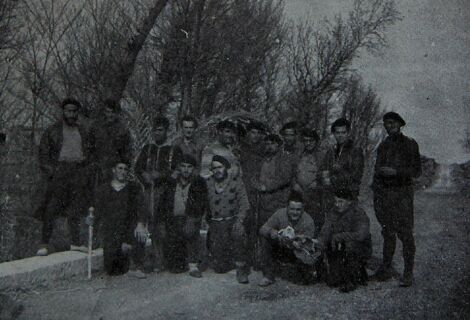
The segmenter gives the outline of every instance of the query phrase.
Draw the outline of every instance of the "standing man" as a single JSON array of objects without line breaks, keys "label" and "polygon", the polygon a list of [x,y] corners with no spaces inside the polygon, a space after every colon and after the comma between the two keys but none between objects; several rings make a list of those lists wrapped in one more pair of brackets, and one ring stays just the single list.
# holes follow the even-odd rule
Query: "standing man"
[{"label": "standing man", "polygon": [[207,189],[204,179],[193,173],[197,166],[197,162],[193,155],[184,154],[178,166],[179,174],[177,178],[169,178],[162,196],[160,200],[160,210],[158,216],[158,220],[165,228],[166,232],[166,236],[163,249],[167,269],[171,272],[176,273],[185,272],[189,266],[189,275],[198,278],[202,276],[201,272],[198,268],[198,264],[200,260],[199,252],[201,219],[207,210],[208,206],[207,199]]},{"label": "standing man", "polygon": [[365,285],[367,282],[367,273],[365,269],[366,264],[371,255],[372,249],[369,218],[363,209],[358,206],[355,196],[350,190],[343,189],[341,190],[335,190],[334,203],[334,208],[328,214],[319,236],[317,245],[327,257],[329,268],[327,275],[327,284],[334,287],[339,286],[342,292],[349,292],[356,289],[357,285]]},{"label": "standing man", "polygon": [[206,178],[210,177],[212,175],[211,166],[212,159],[215,154],[223,157],[229,161],[230,165],[229,173],[230,177],[235,178],[241,175],[239,156],[235,154],[234,149],[238,132],[238,128],[234,122],[227,120],[220,121],[217,126],[218,140],[210,145],[205,147],[202,152],[201,169],[200,173],[201,177]]},{"label": "standing man", "polygon": [[178,138],[173,142],[173,146],[180,148],[183,154],[191,155],[196,159],[197,163],[196,170],[198,169],[200,164],[202,153],[203,148],[201,144],[197,139],[195,134],[198,127],[198,121],[192,116],[186,116],[182,118],[181,122],[182,136]]},{"label": "standing man", "polygon": [[[333,191],[342,189],[349,190],[357,200],[360,191],[360,187],[364,166],[364,159],[363,150],[359,147],[355,146],[353,141],[349,137],[351,125],[348,119],[340,118],[333,122],[331,128],[336,144],[327,151],[322,168],[322,173],[323,183]],[[332,193],[329,200],[332,201]]]},{"label": "standing man", "polygon": [[372,188],[374,192],[374,206],[377,219],[382,227],[383,243],[383,262],[373,277],[380,282],[392,278],[391,266],[395,249],[397,236],[403,243],[404,272],[399,285],[407,288],[413,284],[413,273],[415,249],[415,244],[413,232],[414,220],[414,207],[413,200],[414,196],[413,179],[419,177],[422,173],[420,156],[418,144],[412,139],[402,134],[401,129],[406,123],[400,115],[394,112],[388,112],[383,116],[384,126],[387,132],[388,136],[378,147]]},{"label": "standing man", "polygon": [[42,172],[47,178],[45,209],[43,213],[42,244],[36,255],[43,256],[48,255],[49,251],[48,245],[52,234],[56,218],[61,215],[66,215],[71,237],[71,250],[86,251],[86,247],[80,245],[80,219],[86,215],[86,205],[91,195],[92,185],[92,178],[95,153],[94,141],[88,130],[78,122],[78,115],[81,105],[77,100],[68,98],[62,101],[61,106],[63,111],[61,120],[46,129],[41,139],[39,150],[39,165]]},{"label": "standing man", "polygon": [[[314,269],[313,265],[306,264],[296,256],[296,250],[302,251],[302,243],[309,243],[312,248],[315,229],[314,222],[310,216],[304,211],[303,200],[300,194],[292,191],[287,202],[287,206],[277,210],[259,230],[262,240],[263,258],[262,264],[263,278],[259,284],[262,287],[269,286],[275,282],[275,263],[282,262],[288,262],[294,264],[295,268],[295,276],[305,284],[314,282]],[[290,232],[286,231],[290,228]]]},{"label": "standing man", "polygon": [[214,271],[218,273],[225,273],[232,269],[234,261],[237,270],[236,277],[238,282],[244,284],[248,283],[249,267],[247,263],[247,254],[246,250],[247,238],[244,226],[245,220],[248,214],[250,207],[244,184],[240,177],[235,178],[229,177],[229,171],[231,167],[229,160],[219,155],[214,155],[211,164],[213,174],[207,181],[207,185],[209,204],[210,210],[206,218],[209,225],[208,244],[212,257]]},{"label": "standing man", "polygon": [[102,111],[97,119],[92,125],[90,130],[95,140],[98,165],[97,182],[100,184],[110,179],[112,175],[109,171],[110,165],[120,158],[127,163],[131,163],[132,159],[132,140],[130,132],[121,119],[121,115],[122,111],[118,101],[110,99],[104,100]]},{"label": "standing man", "polygon": [[[150,214],[149,228],[152,235],[152,241],[155,251],[155,259],[162,260],[162,247],[164,231],[161,226],[157,224],[157,216],[159,200],[162,193],[165,188],[165,184],[170,176],[175,173],[175,170],[182,156],[181,150],[176,146],[172,146],[169,142],[167,136],[169,125],[168,119],[164,117],[156,117],[153,122],[153,142],[145,145],[139,155],[135,165],[135,174],[144,187],[149,208]],[[162,261],[155,261],[159,269],[163,265]]]},{"label": "standing man", "polygon": [[304,145],[304,150],[300,157],[299,163],[297,164],[294,182],[293,189],[299,192],[303,195],[305,210],[312,218],[314,220],[317,233],[319,232],[324,222],[324,213],[322,209],[322,195],[321,174],[320,169],[322,161],[322,153],[319,147],[319,137],[315,130],[313,129],[304,128],[301,132],[302,141]]},{"label": "standing man", "polygon": [[129,275],[139,278],[146,278],[145,274],[142,272],[144,263],[144,244],[148,237],[148,232],[145,226],[148,218],[148,211],[144,204],[143,194],[139,185],[128,181],[129,163],[125,160],[116,160],[111,166],[112,177],[110,182],[106,182],[98,187],[95,197],[94,205],[96,216],[96,225],[102,239],[103,243],[104,267],[107,274],[112,275],[118,275],[126,273],[130,270]]},{"label": "standing man", "polygon": [[279,133],[283,139],[283,146],[282,151],[287,155],[291,157],[293,162],[296,163],[302,152],[303,146],[298,140],[298,127],[297,122],[293,121],[284,124]]}]

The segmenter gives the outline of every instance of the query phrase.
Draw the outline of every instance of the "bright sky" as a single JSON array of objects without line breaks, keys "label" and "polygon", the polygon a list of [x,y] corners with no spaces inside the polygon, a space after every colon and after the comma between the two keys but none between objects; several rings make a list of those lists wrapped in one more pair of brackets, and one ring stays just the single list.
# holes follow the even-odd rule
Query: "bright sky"
[{"label": "bright sky", "polygon": [[[404,19],[389,29],[387,33],[389,47],[384,50],[382,56],[365,55],[354,64],[367,83],[372,84],[377,91],[384,107],[399,112],[408,123],[403,132],[414,138],[420,146],[421,153],[443,163],[462,162],[470,160],[470,153],[464,151],[460,143],[466,127],[470,122],[470,0],[397,0],[397,5]],[[353,0],[286,0],[286,10],[289,16],[295,18],[308,16],[316,22],[324,16],[330,17],[337,13],[347,13]]]}]

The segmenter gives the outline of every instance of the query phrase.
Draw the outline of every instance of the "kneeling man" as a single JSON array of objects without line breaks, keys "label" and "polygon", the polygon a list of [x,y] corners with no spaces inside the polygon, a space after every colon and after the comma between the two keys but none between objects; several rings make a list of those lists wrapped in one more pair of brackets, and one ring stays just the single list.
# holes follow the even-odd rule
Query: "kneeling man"
[{"label": "kneeling man", "polygon": [[[259,284],[261,286],[268,286],[275,282],[274,267],[277,262],[285,262],[293,264],[296,268],[295,272],[303,284],[314,282],[315,262],[314,242],[315,228],[314,221],[304,210],[304,205],[302,197],[298,192],[293,191],[289,196],[287,207],[282,208],[277,210],[261,228],[259,232],[261,236],[263,256],[262,263],[263,278]],[[304,256],[302,255],[306,253],[310,258],[308,264]]]},{"label": "kneeling man", "polygon": [[342,292],[348,292],[353,290],[360,284],[365,285],[367,281],[367,274],[365,268],[368,259],[370,258],[372,249],[369,219],[363,209],[358,206],[355,194],[349,190],[345,189],[335,190],[334,204],[334,208],[327,214],[325,223],[320,232],[317,246],[325,253],[328,262],[327,267],[327,284],[334,287],[339,286]]}]

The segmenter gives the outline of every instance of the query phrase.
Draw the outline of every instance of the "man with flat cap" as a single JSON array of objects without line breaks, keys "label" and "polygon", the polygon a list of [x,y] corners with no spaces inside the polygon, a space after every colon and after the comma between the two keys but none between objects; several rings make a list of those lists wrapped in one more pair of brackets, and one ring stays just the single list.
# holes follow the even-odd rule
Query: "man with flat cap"
[{"label": "man with flat cap", "polygon": [[217,128],[218,140],[204,148],[202,152],[201,167],[200,173],[201,177],[206,178],[210,177],[212,174],[211,165],[213,155],[219,155],[228,160],[230,164],[230,168],[228,172],[231,178],[236,178],[241,175],[240,160],[234,149],[238,133],[238,128],[236,124],[229,120],[223,120],[217,124]]},{"label": "man with flat cap", "polygon": [[413,180],[421,175],[421,163],[418,145],[415,140],[402,134],[401,129],[406,123],[398,113],[388,112],[383,117],[384,126],[389,136],[378,146],[372,188],[374,192],[374,207],[377,219],[382,227],[383,245],[383,259],[382,264],[373,276],[376,281],[384,281],[392,277],[392,270],[391,266],[396,245],[396,237],[400,239],[403,245],[404,272],[399,285],[407,288],[413,284],[413,275],[415,248],[413,229],[414,223],[414,193]]},{"label": "man with flat cap", "polygon": [[91,192],[93,184],[93,168],[95,161],[95,143],[87,127],[78,121],[79,112],[81,105],[77,100],[69,98],[62,101],[61,105],[63,118],[45,130],[41,138],[39,149],[39,166],[47,181],[45,198],[38,210],[43,219],[42,236],[42,244],[36,255],[43,256],[48,255],[50,250],[48,246],[53,230],[56,217],[66,214],[71,236],[71,250],[83,251],[87,248],[81,245],[80,234],[80,219],[86,215],[86,205],[91,196]]},{"label": "man with flat cap", "polygon": [[247,238],[244,226],[250,207],[246,190],[241,177],[231,178],[228,172],[231,167],[229,160],[219,155],[214,155],[211,162],[212,176],[208,178],[207,184],[209,207],[209,211],[206,218],[209,225],[208,240],[208,245],[212,260],[212,266],[215,272],[220,273],[225,273],[233,269],[233,263],[235,263],[237,281],[244,284],[248,283],[249,267],[246,247],[247,245]]},{"label": "man with flat cap", "polygon": [[192,173],[197,167],[197,159],[192,155],[184,153],[178,167],[179,174],[177,179],[170,177],[165,185],[163,193],[160,199],[159,209],[157,220],[166,229],[163,250],[167,270],[174,273],[185,272],[189,268],[189,275],[198,278],[202,276],[201,272],[198,267],[198,263],[200,263],[199,248],[199,233],[201,224],[201,220],[208,208],[206,183],[204,179]]}]

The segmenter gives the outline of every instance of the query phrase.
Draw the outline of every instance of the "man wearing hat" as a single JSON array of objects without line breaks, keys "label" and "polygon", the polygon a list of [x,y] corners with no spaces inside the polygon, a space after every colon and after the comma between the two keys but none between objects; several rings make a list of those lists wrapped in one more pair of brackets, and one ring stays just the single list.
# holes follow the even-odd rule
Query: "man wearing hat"
[{"label": "man wearing hat", "polygon": [[163,240],[161,237],[165,232],[157,229],[158,227],[155,215],[158,211],[159,199],[164,189],[164,186],[170,176],[175,173],[176,168],[182,156],[182,152],[177,146],[172,146],[168,139],[167,134],[169,126],[169,122],[166,117],[158,116],[153,120],[152,134],[153,142],[145,145],[142,149],[137,159],[135,166],[135,173],[138,179],[144,187],[151,217],[149,223],[152,236],[152,241],[155,250],[156,268],[161,268],[164,263],[161,261],[162,257],[162,247]]},{"label": "man wearing hat", "polygon": [[371,255],[372,249],[369,218],[365,212],[357,203],[355,194],[348,189],[336,189],[334,197],[334,208],[327,214],[325,222],[318,237],[317,247],[325,254],[328,262],[327,273],[327,284],[330,286],[339,286],[342,292],[348,292],[354,290],[358,285],[367,283],[367,273],[365,269],[366,264]]},{"label": "man wearing hat", "polygon": [[96,147],[96,154],[98,165],[97,181],[100,184],[111,177],[109,170],[111,164],[117,159],[122,159],[129,163],[132,161],[132,141],[130,132],[121,119],[121,108],[118,101],[107,99],[103,102],[103,106],[97,120],[92,124],[90,129],[95,141]]},{"label": "man wearing hat", "polygon": [[301,132],[302,141],[304,145],[304,150],[297,165],[294,180],[293,188],[303,195],[305,210],[314,220],[317,233],[321,228],[324,222],[324,213],[322,209],[322,196],[321,173],[320,169],[323,159],[323,153],[319,146],[319,137],[314,129],[303,128]]},{"label": "man wearing hat", "polygon": [[235,146],[238,133],[238,129],[235,123],[229,120],[220,121],[217,126],[218,140],[204,148],[202,152],[201,169],[200,173],[201,177],[206,178],[210,177],[212,174],[211,165],[213,155],[219,155],[227,159],[230,163],[229,175],[233,178],[235,178],[241,175],[240,160],[238,156],[234,151]]},{"label": "man wearing hat", "polygon": [[95,147],[93,139],[86,127],[77,120],[81,106],[77,100],[68,98],[62,101],[62,119],[46,129],[41,139],[39,147],[39,166],[47,181],[45,198],[37,212],[42,216],[43,223],[42,232],[42,244],[36,255],[47,256],[49,252],[48,244],[52,234],[56,217],[66,214],[71,236],[71,250],[85,251],[86,249],[80,242],[80,219],[86,215],[86,204],[91,195],[93,167],[95,159]]},{"label": "man wearing hat", "polygon": [[160,201],[158,216],[158,223],[163,225],[166,231],[163,249],[166,264],[165,268],[171,272],[178,273],[187,271],[189,263],[189,275],[196,277],[202,277],[201,271],[197,268],[200,262],[199,249],[199,243],[201,220],[208,208],[206,183],[204,179],[193,173],[197,166],[197,161],[193,155],[183,154],[182,158],[178,166],[179,175],[176,179],[171,177],[165,185],[163,193]]},{"label": "man wearing hat", "polygon": [[247,242],[247,238],[244,225],[250,209],[248,198],[244,184],[240,177],[233,178],[229,176],[228,172],[231,166],[229,160],[219,155],[214,155],[211,162],[211,166],[213,174],[207,181],[209,212],[206,217],[209,226],[208,241],[208,245],[212,258],[212,265],[215,272],[220,273],[224,273],[230,271],[233,267],[234,261],[237,270],[236,277],[238,282],[243,284],[248,283],[249,267],[247,263],[248,258],[246,250]]},{"label": "man wearing hat", "polygon": [[414,195],[413,180],[421,175],[422,170],[418,144],[412,139],[402,134],[401,129],[406,123],[400,115],[394,112],[388,112],[383,116],[384,126],[387,132],[388,136],[378,147],[372,188],[374,192],[374,207],[377,219],[382,227],[383,243],[383,262],[373,277],[380,282],[392,278],[392,271],[391,267],[396,244],[396,236],[403,242],[404,273],[400,281],[401,286],[407,287],[412,285],[415,249],[413,230],[414,220],[414,206],[413,201]]},{"label": "man wearing hat", "polygon": [[302,195],[294,191],[288,196],[287,207],[279,208],[262,226],[259,230],[262,246],[262,264],[263,278],[259,284],[261,286],[269,286],[275,282],[275,264],[281,262],[293,264],[295,270],[292,272],[296,279],[305,284],[310,283],[314,280],[314,262],[307,264],[301,259],[297,250],[301,251],[305,248],[308,255],[313,254],[313,241],[315,230],[314,221],[304,210]]},{"label": "man wearing hat", "polygon": [[104,183],[98,187],[92,207],[95,209],[95,223],[88,218],[88,223],[95,224],[103,245],[104,267],[107,274],[112,275],[118,275],[126,273],[130,270],[129,275],[139,278],[146,278],[143,272],[144,262],[144,245],[149,236],[145,225],[148,219],[148,208],[146,208],[141,188],[138,184],[128,181],[129,163],[126,159],[121,160],[117,159],[111,164],[112,180]]}]

